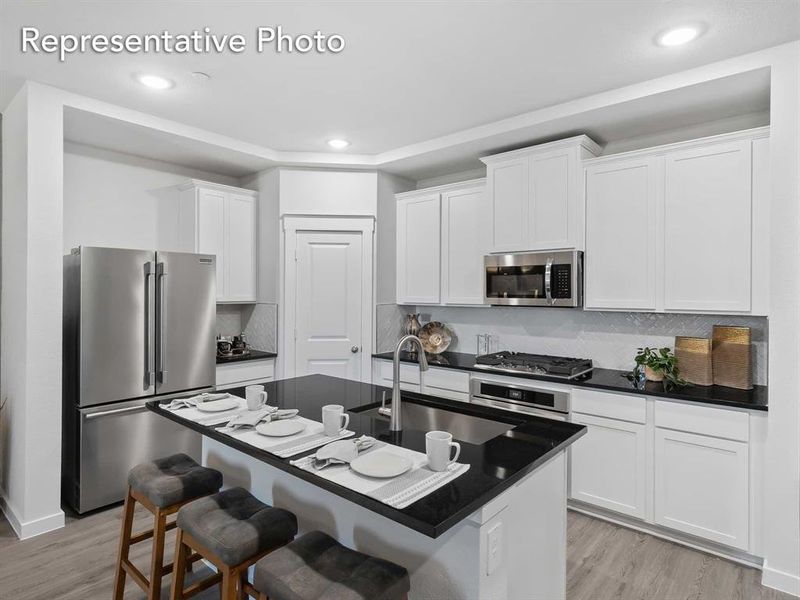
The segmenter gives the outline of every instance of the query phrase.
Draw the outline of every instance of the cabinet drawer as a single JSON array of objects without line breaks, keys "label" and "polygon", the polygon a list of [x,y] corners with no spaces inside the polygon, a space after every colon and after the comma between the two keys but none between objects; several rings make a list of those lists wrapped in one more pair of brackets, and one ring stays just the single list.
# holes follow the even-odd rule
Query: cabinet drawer
[{"label": "cabinet drawer", "polygon": [[[400,363],[400,382],[420,386],[420,377],[419,368],[417,364]],[[380,378],[385,381],[388,381],[390,387],[393,380],[393,363],[386,361],[381,361],[380,368]]]},{"label": "cabinet drawer", "polygon": [[467,372],[444,369],[431,368],[424,373],[424,384],[425,388],[434,388],[469,394],[469,384],[470,378]]},{"label": "cabinet drawer", "polygon": [[239,363],[224,365],[218,365],[216,369],[216,385],[218,386],[255,380],[273,379],[274,375],[274,360],[265,360],[263,361],[247,361]]},{"label": "cabinet drawer", "polygon": [[571,410],[575,412],[638,423],[646,423],[646,403],[643,397],[603,392],[578,388],[573,388],[571,396]]},{"label": "cabinet drawer", "polygon": [[706,406],[696,406],[672,402],[656,401],[655,406],[655,427],[670,429],[740,441],[749,441],[749,419],[747,413],[733,410],[711,408]]}]

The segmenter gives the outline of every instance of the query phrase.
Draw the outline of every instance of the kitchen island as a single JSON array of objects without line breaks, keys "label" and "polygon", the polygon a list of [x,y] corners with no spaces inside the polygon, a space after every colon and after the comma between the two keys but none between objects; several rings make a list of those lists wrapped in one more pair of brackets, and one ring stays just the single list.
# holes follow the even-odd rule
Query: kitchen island
[{"label": "kitchen island", "polygon": [[[319,528],[349,546],[403,565],[411,572],[411,598],[519,598],[548,600],[566,597],[566,499],[567,495],[566,448],[586,432],[585,426],[522,415],[406,392],[403,401],[505,425],[503,432],[488,439],[458,440],[463,448],[458,462],[470,464],[469,471],[404,509],[397,509],[292,465],[289,459],[283,459],[206,426],[181,418],[179,413],[163,410],[156,401],[147,405],[153,411],[205,435],[203,463],[223,471],[226,486],[241,485],[269,504],[290,510],[298,516],[301,532]],[[342,404],[350,415],[350,431],[424,453],[427,428],[407,426],[401,433],[388,432],[388,419],[374,413],[386,388],[319,375],[267,383],[270,405],[298,409],[305,418],[320,420],[323,404]],[[243,397],[244,389],[229,392]]]}]

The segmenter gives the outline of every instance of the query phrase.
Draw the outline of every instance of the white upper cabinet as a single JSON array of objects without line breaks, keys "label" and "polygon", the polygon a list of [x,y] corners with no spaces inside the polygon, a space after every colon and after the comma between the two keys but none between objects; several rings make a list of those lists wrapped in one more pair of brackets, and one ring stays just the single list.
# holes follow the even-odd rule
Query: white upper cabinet
[{"label": "white upper cabinet", "polygon": [[397,287],[397,302],[415,304],[438,304],[440,300],[440,256],[441,234],[441,202],[439,193],[429,193],[397,199],[397,260],[396,265]]},{"label": "white upper cabinet", "polygon": [[256,257],[256,192],[224,185],[196,180],[191,180],[184,184],[159,192],[161,221],[165,224],[159,228],[159,249],[166,250],[212,254],[216,256],[216,270],[217,302],[232,302],[247,303],[256,301],[257,290],[256,279],[257,264]]},{"label": "white upper cabinet", "polygon": [[585,161],[586,248],[585,263],[585,308],[669,312],[767,314],[769,282],[769,175],[768,128],[760,128]]},{"label": "white upper cabinet", "polygon": [[527,243],[527,228],[529,211],[528,200],[529,178],[529,161],[527,156],[506,159],[487,164],[487,187],[491,201],[492,211],[492,235],[491,252],[511,252],[524,249]]},{"label": "white upper cabinet", "polygon": [[229,197],[227,205],[228,209],[227,222],[228,232],[226,254],[233,259],[226,262],[227,284],[226,301],[256,301],[256,259],[255,224],[256,220],[255,201],[252,196],[233,193]]},{"label": "white upper cabinet", "polygon": [[586,209],[585,304],[586,308],[656,310],[656,213],[655,162],[652,158],[643,157],[592,166],[586,169]]},{"label": "white upper cabinet", "polygon": [[397,289],[397,304],[445,304],[474,305],[483,303],[483,259],[488,247],[487,223],[491,214],[486,199],[484,179],[404,193],[397,196],[397,243],[396,247]]},{"label": "white upper cabinet", "polygon": [[581,188],[581,160],[596,155],[601,148],[585,135],[572,138],[483,158],[483,162],[487,165],[487,191],[492,212],[491,252],[506,252],[565,249],[583,249],[583,208]]},{"label": "white upper cabinet", "polygon": [[441,278],[442,304],[483,304],[483,279],[484,275],[483,260],[487,250],[487,223],[490,215],[486,201],[484,184],[460,189],[442,192],[442,269]]},{"label": "white upper cabinet", "polygon": [[751,140],[740,140],[670,153],[665,156],[664,219],[665,310],[720,311],[749,311],[751,307],[751,234],[752,229],[751,156]]}]

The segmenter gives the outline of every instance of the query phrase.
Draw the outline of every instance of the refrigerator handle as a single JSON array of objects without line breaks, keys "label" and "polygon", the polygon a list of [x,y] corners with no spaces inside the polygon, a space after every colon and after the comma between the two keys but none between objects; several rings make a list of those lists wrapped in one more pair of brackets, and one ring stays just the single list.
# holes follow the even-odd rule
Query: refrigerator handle
[{"label": "refrigerator handle", "polygon": [[145,390],[155,385],[155,356],[152,320],[154,311],[152,307],[154,301],[153,294],[154,266],[152,261],[148,261],[144,264],[145,296],[145,344],[144,346],[145,376],[144,380]]},{"label": "refrigerator handle", "polygon": [[165,296],[166,292],[166,277],[167,273],[165,263],[159,262],[157,265],[158,289],[159,298],[158,321],[158,336],[159,342],[158,363],[158,379],[161,384],[165,383],[167,379],[166,348],[166,325],[167,321]]}]

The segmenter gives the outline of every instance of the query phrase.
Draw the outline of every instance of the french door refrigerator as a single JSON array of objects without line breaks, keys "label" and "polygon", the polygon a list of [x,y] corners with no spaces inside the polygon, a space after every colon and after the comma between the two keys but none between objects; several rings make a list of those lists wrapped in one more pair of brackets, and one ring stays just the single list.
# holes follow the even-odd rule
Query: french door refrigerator
[{"label": "french door refrigerator", "polygon": [[141,462],[182,451],[199,459],[200,435],[147,411],[145,403],[157,397],[176,396],[212,388],[215,384],[216,272],[214,255],[90,247],[80,247],[64,258],[63,351],[63,385],[62,488],[64,501],[80,514],[124,499],[129,468]]}]

